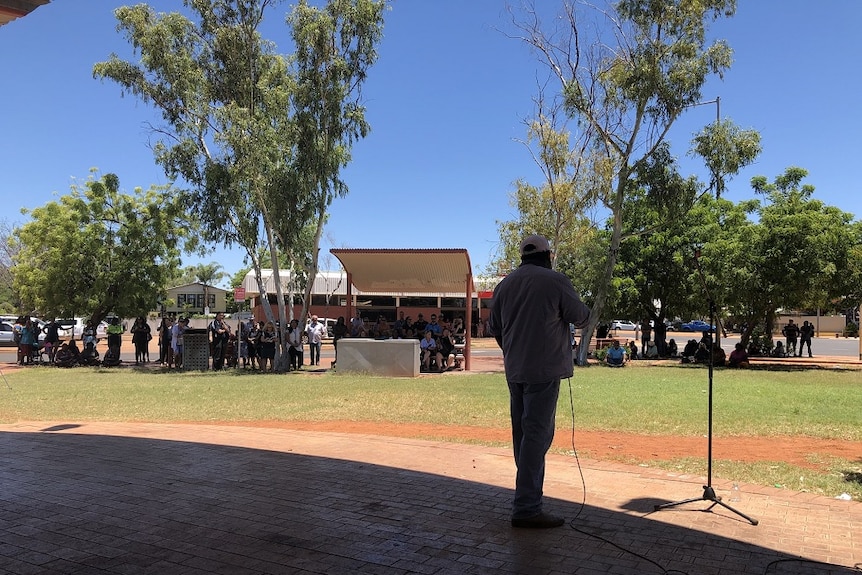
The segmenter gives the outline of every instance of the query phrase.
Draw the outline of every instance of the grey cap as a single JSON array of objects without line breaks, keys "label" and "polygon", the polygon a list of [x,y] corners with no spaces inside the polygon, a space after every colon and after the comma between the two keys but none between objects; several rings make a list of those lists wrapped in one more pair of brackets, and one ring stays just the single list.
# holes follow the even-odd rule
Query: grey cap
[{"label": "grey cap", "polygon": [[520,245],[520,253],[521,257],[542,252],[550,252],[550,245],[547,239],[540,235],[530,235],[523,240]]}]

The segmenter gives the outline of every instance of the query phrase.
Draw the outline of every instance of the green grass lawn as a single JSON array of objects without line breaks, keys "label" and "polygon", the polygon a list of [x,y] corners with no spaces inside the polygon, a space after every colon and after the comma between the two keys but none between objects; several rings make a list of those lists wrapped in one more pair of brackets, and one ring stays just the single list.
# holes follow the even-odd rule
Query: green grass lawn
[{"label": "green grass lawn", "polygon": [[[37,367],[7,372],[0,386],[0,423],[25,420],[194,422],[317,421],[338,420],[473,426],[508,429],[508,397],[504,374],[467,374],[401,379],[338,374],[257,374],[250,372],[184,373],[147,370],[79,368],[69,370]],[[754,436],[796,435],[841,440],[862,441],[862,372],[823,370],[790,371],[716,370],[714,377],[714,431],[717,436],[749,435]],[[571,432],[570,413],[573,405],[576,429],[621,431],[640,434],[703,436],[706,432],[708,396],[707,370],[694,367],[634,367],[616,370],[596,366],[577,370],[570,383],[573,401],[570,406],[569,382],[563,381],[558,422],[559,432]],[[830,470],[812,478],[810,469],[784,468],[777,453],[775,462],[754,465],[717,461],[713,472],[719,477],[833,494],[845,492],[862,498],[862,452],[856,461],[840,460],[826,462]],[[706,473],[703,459],[638,462],[693,473]],[[462,440],[456,436],[439,439]]]}]

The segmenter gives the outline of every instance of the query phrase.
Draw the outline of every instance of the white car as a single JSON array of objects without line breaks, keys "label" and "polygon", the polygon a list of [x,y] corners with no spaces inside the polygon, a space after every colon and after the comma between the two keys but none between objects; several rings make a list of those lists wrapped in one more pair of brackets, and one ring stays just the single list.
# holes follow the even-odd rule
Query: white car
[{"label": "white car", "polygon": [[610,329],[612,330],[635,331],[637,327],[635,323],[627,320],[612,320]]},{"label": "white car", "polygon": [[[14,340],[13,336],[14,326],[18,318],[13,316],[1,316],[0,321],[4,324],[0,328],[0,345],[14,345]],[[42,320],[31,316],[31,321],[38,326],[40,330],[38,338],[40,342],[44,340],[45,334],[42,329],[46,323]]]},{"label": "white car", "polygon": [[0,345],[7,346],[14,345],[14,328],[12,324],[4,321],[0,325]]},{"label": "white car", "polygon": [[[76,317],[72,318],[56,319],[61,326],[58,332],[61,338],[67,338],[71,335],[76,339],[80,339],[87,322],[89,318]],[[107,337],[106,330],[109,324],[103,321],[97,327],[97,338],[102,339]]]}]

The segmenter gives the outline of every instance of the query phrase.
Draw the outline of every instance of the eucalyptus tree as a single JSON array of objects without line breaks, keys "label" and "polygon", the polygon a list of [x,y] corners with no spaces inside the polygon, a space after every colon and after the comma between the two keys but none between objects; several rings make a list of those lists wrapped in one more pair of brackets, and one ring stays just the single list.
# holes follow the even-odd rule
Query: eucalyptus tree
[{"label": "eucalyptus tree", "polygon": [[3,218],[0,222],[0,311],[7,313],[20,312],[25,311],[20,309],[20,300],[13,287],[13,278],[11,270],[15,256],[20,249],[20,244],[14,234],[14,228],[13,224]]},{"label": "eucalyptus tree", "polygon": [[168,278],[179,265],[181,251],[195,248],[198,236],[189,227],[183,206],[167,187],[152,187],[146,192],[137,187],[132,194],[122,193],[117,175],[107,174],[98,179],[92,174],[82,185],[74,184],[70,193],[29,212],[31,220],[14,230],[21,249],[14,257],[12,270],[15,288],[29,308],[49,316],[83,315],[98,323],[110,312],[126,317],[138,315],[155,309]]},{"label": "eucalyptus tree", "polygon": [[[659,152],[672,125],[687,108],[701,102],[703,86],[710,75],[722,76],[731,65],[732,51],[725,41],[719,39],[707,45],[706,34],[710,23],[719,18],[732,16],[735,11],[735,0],[710,0],[682,3],[669,0],[620,0],[604,8],[568,0],[562,0],[562,13],[551,26],[544,23],[534,3],[528,4],[524,16],[514,19],[522,40],[532,47],[559,83],[568,113],[580,127],[579,136],[589,141],[611,167],[599,197],[610,216],[609,236],[603,259],[603,272],[597,286],[589,323],[582,335],[588,338],[600,321],[612,286],[623,235],[623,221],[629,198],[637,191],[636,179],[639,163],[649,161]],[[580,362],[586,359],[587,346],[581,346]],[[665,202],[675,203],[680,199],[664,197]]]},{"label": "eucalyptus tree", "polygon": [[[542,176],[540,185],[533,185],[525,179],[518,179],[508,201],[517,214],[514,219],[497,222],[500,240],[497,256],[491,264],[490,272],[499,275],[507,273],[519,264],[519,241],[526,235],[538,233],[548,238],[552,248],[552,266],[558,270],[558,257],[562,254],[579,254],[583,246],[591,240],[593,224],[587,214],[596,202],[596,192],[600,186],[595,180],[600,177],[600,167],[595,165],[596,157],[586,148],[572,148],[571,135],[565,124],[559,98],[548,104],[541,92],[536,99],[536,117],[525,121],[527,136],[522,142]],[[581,292],[588,286],[578,285]]]},{"label": "eucalyptus tree", "polygon": [[[375,47],[382,33],[384,0],[328,0],[320,9],[300,0],[287,15],[294,51],[289,57],[276,52],[276,45],[260,36],[265,14],[280,0],[184,0],[184,4],[196,21],[178,12],[157,14],[146,3],[115,10],[119,28],[141,58],[135,64],[115,56],[94,66],[94,76],[110,80],[160,110],[167,125],[156,129],[155,158],[170,177],[183,179],[190,187],[186,195],[187,206],[199,211],[207,241],[242,247],[254,271],[263,301],[268,301],[262,270],[261,246],[276,277],[280,277],[279,251],[287,252],[290,266],[315,277],[320,236],[331,201],[348,191],[339,173],[350,160],[351,144],[368,133],[360,89],[377,55]],[[287,308],[281,282],[275,282],[279,323],[284,331],[293,307]],[[275,319],[268,305],[263,306],[269,320]],[[316,230],[309,238],[305,228],[310,225]],[[309,300],[310,283],[306,288],[305,306]]]}]

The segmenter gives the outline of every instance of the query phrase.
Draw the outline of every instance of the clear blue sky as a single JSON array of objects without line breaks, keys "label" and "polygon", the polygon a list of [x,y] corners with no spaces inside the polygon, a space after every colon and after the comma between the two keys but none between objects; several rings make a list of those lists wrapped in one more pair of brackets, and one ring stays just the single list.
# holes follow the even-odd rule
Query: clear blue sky
[{"label": "clear blue sky", "polygon": [[[532,113],[532,97],[544,72],[527,47],[499,31],[511,29],[503,0],[396,0],[387,15],[379,61],[372,70],[364,91],[372,133],[354,147],[354,161],[345,174],[351,192],[346,199],[335,201],[325,235],[320,267],[334,270],[338,262],[327,253],[330,247],[374,248],[467,247],[476,273],[483,271],[498,243],[495,221],[514,217],[507,199],[519,177],[540,185],[540,177],[524,147],[514,140],[524,136],[523,119]],[[152,158],[147,123],[162,124],[153,110],[131,97],[121,98],[118,86],[92,79],[92,65],[114,53],[131,58],[130,48],[116,31],[112,9],[124,3],[116,0],[57,0],[0,29],[0,127],[0,218],[15,224],[26,221],[19,209],[37,207],[68,191],[73,179],[85,180],[91,167],[118,174],[125,190],[167,182]],[[727,197],[736,201],[754,196],[748,182],[756,174],[772,179],[790,165],[806,168],[818,199],[862,217],[862,204],[856,165],[862,157],[862,105],[859,101],[862,53],[858,24],[862,21],[862,3],[855,0],[740,0],[736,17],[713,26],[712,36],[728,39],[735,52],[735,64],[723,80],[711,80],[703,92],[705,101],[720,96],[722,117],[761,132],[764,151],[756,164],[729,183]],[[714,105],[689,110],[671,133],[672,147],[687,172],[708,180],[705,168],[686,156],[692,135],[715,118]],[[267,25],[267,35],[287,52],[289,37],[281,16],[290,4],[285,2]],[[243,265],[241,251],[220,251],[199,261],[219,261],[231,275]],[[180,0],[149,2],[159,11],[178,9]]]}]

